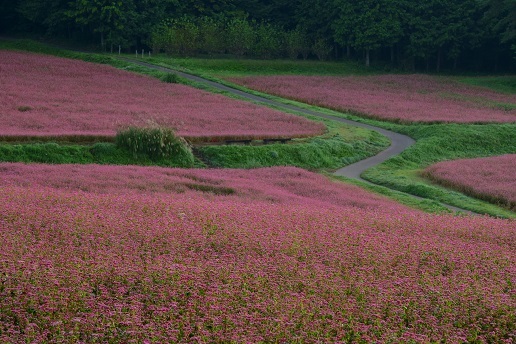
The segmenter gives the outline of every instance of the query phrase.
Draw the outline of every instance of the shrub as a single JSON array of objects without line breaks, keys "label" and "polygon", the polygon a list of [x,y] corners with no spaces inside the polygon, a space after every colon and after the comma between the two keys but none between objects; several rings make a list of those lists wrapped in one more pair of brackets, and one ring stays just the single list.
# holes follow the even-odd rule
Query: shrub
[{"label": "shrub", "polygon": [[133,127],[129,127],[118,131],[116,138],[116,144],[120,147],[128,149],[136,156],[141,154],[146,155],[154,161],[162,159],[171,159],[183,166],[192,166],[194,162],[194,158],[191,148],[184,139],[175,135],[173,129],[161,127],[147,127],[141,128]]},{"label": "shrub", "polygon": [[171,73],[167,73],[160,78],[160,80],[166,83],[181,83],[181,79],[177,74]]}]

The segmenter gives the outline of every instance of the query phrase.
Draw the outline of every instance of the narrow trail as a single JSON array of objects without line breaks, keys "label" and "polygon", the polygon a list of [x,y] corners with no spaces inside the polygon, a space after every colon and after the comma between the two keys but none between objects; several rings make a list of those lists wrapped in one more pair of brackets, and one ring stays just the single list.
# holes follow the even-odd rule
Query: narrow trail
[{"label": "narrow trail", "polygon": [[[373,130],[390,139],[391,144],[388,148],[376,155],[344,167],[334,172],[334,176],[342,176],[359,180],[368,184],[377,185],[361,178],[361,174],[366,170],[380,164],[392,157],[396,156],[415,143],[415,140],[407,136],[378,127],[338,117],[328,115],[323,113],[284,103],[248,93],[222,84],[180,71],[129,58],[120,58],[126,61],[164,72],[176,74],[181,77],[190,81],[201,83],[221,91],[223,91],[254,102],[263,104],[327,119],[347,124],[353,126]],[[476,214],[470,211],[442,203],[439,204],[453,211],[471,214]],[[418,199],[425,199],[414,195],[409,195]]]}]

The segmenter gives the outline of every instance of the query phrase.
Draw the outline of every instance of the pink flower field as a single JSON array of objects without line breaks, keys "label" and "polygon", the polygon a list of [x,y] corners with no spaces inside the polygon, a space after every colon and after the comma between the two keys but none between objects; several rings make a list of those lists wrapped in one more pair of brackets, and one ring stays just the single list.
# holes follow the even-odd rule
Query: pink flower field
[{"label": "pink flower field", "polygon": [[453,188],[465,193],[496,203],[503,205],[511,209],[516,210],[516,154],[506,155],[486,158],[466,159],[440,162],[427,168],[423,174],[429,178],[439,183]]},{"label": "pink flower field", "polygon": [[[295,168],[224,171],[190,171],[159,168],[1,164],[0,185],[0,342],[56,343],[60,342],[189,343],[233,342],[238,343],[331,343],[340,342],[387,343],[472,342],[513,343],[516,339],[516,222],[485,217],[460,217],[448,215],[430,215],[414,211],[368,193]],[[186,184],[205,185],[193,189]]]},{"label": "pink flower field", "polygon": [[126,126],[143,126],[154,124],[175,128],[180,136],[199,140],[233,138],[300,137],[316,135],[326,130],[322,124],[248,103],[213,94],[180,84],[166,84],[152,78],[123,71],[107,66],[48,56],[20,52],[0,51],[0,136],[114,136],[118,128]]},{"label": "pink flower field", "polygon": [[443,78],[421,75],[391,75],[339,77],[327,76],[320,77],[310,76],[266,76],[230,78],[230,81],[264,92],[320,106],[339,110],[356,112],[374,118],[405,122],[455,122],[460,123],[507,122],[516,122],[516,95],[502,94],[482,88],[465,85]]},{"label": "pink flower field", "polygon": [[225,195],[240,202],[249,203],[298,204],[322,207],[357,207],[367,209],[400,211],[409,209],[385,198],[364,191],[358,187],[342,184],[337,188],[323,176],[294,167],[281,167],[250,170],[207,169],[177,169],[154,167],[94,165],[56,165],[9,163],[0,163],[0,181],[9,185],[28,187],[45,188],[49,187],[69,191],[78,191],[107,194],[126,194],[130,193],[143,194],[197,194],[201,191],[207,196]]}]

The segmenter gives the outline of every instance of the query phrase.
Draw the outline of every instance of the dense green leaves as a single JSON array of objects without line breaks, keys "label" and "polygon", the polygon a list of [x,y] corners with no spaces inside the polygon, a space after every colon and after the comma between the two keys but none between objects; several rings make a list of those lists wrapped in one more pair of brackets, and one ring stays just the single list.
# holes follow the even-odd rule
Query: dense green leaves
[{"label": "dense green leaves", "polygon": [[424,1],[396,0],[137,0],[1,0],[0,5],[0,31],[34,32],[77,39],[83,42],[97,42],[108,51],[110,45],[120,45],[126,50],[152,47],[183,55],[196,54],[230,54],[238,56],[337,59],[345,56],[373,63],[384,62],[403,68],[436,70],[457,68],[495,71],[500,70],[511,71],[515,70],[516,44],[516,0],[430,0]]}]

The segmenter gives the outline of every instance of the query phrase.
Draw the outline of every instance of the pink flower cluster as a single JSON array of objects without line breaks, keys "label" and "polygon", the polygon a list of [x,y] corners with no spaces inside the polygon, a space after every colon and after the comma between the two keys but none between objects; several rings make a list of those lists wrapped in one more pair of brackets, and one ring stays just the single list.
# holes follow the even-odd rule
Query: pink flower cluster
[{"label": "pink flower cluster", "polygon": [[[516,122],[516,96],[502,94],[482,88],[465,85],[449,79],[423,75],[390,75],[335,77],[331,76],[318,77],[312,76],[285,76],[266,76],[231,78],[230,81],[267,93],[273,94],[316,105],[344,111],[356,112],[375,118],[406,122],[453,122],[464,123],[487,122]],[[513,104],[507,108],[503,104]]]},{"label": "pink flower cluster", "polygon": [[[49,167],[46,172],[38,167],[2,164],[0,195],[0,342],[55,343],[59,342],[190,343],[227,342],[304,342],[308,343],[367,342],[462,343],[468,341],[510,343],[515,341],[514,318],[516,311],[516,234],[514,221],[480,217],[437,216],[409,210],[363,209],[346,204],[331,206],[323,184],[330,186],[340,197],[353,196],[344,186],[327,181],[316,175],[296,169],[272,169],[231,172],[227,180],[223,178],[226,171],[195,171],[188,177],[188,171],[160,169],[147,170],[130,167],[90,167],[77,167],[68,176],[77,175],[78,181],[58,182],[58,178],[44,179],[61,171],[59,167]],[[195,183],[233,187],[237,192],[231,195],[216,195],[198,191],[184,191],[157,185],[141,192],[131,187],[117,191],[118,181],[135,179],[131,185],[151,179],[151,185],[165,180],[168,172],[173,183]],[[314,202],[279,201],[274,189],[287,190],[301,197],[312,188],[319,194]],[[246,195],[244,179],[250,186],[255,185],[255,172],[261,182],[271,184],[261,194],[271,194],[271,200]],[[299,172],[304,190],[296,186],[294,177],[280,185],[273,175],[291,176]],[[106,175],[88,192],[78,190],[101,171]]]},{"label": "pink flower cluster", "polygon": [[154,124],[175,128],[180,136],[194,138],[258,138],[283,136],[296,137],[316,135],[324,132],[324,125],[263,107],[217,95],[179,84],[166,84],[152,78],[122,71],[111,67],[49,56],[18,52],[0,51],[0,136],[71,136],[75,135],[114,136],[118,128],[126,126],[143,126]]},{"label": "pink flower cluster", "polygon": [[486,158],[466,159],[440,162],[425,169],[424,175],[435,181],[463,192],[492,202],[499,203],[512,209],[516,209],[516,154],[506,155]]}]

